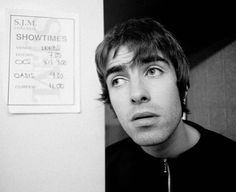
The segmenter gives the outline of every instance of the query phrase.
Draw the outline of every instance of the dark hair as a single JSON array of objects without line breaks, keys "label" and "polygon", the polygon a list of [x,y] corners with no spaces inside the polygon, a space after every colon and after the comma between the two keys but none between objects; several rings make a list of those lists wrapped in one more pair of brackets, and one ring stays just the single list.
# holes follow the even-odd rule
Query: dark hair
[{"label": "dark hair", "polygon": [[119,24],[115,26],[105,35],[104,39],[98,46],[96,50],[95,61],[96,63],[98,76],[102,87],[102,92],[100,100],[107,104],[111,105],[107,86],[106,81],[106,67],[109,53],[113,49],[116,53],[120,47],[120,46],[125,45],[132,49],[134,52],[134,60],[138,59],[145,55],[157,56],[160,51],[164,56],[170,60],[174,67],[177,78],[177,85],[179,92],[182,108],[182,112],[189,112],[186,106],[185,99],[187,91],[189,87],[189,67],[187,59],[181,47],[177,41],[169,31],[165,29],[163,25],[154,20],[150,18],[143,18],[141,19],[131,19],[123,23]]}]

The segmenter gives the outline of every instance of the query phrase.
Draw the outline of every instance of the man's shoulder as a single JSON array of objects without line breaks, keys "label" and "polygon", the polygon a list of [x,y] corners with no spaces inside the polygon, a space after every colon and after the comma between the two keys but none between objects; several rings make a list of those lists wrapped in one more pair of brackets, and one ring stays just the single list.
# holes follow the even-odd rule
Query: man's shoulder
[{"label": "man's shoulder", "polygon": [[140,150],[137,144],[134,143],[131,138],[127,138],[120,141],[110,145],[107,147],[106,148],[106,162],[107,166],[108,166],[117,162],[122,162],[127,161],[131,158],[133,157],[137,150]]},{"label": "man's shoulder", "polygon": [[136,145],[132,140],[131,138],[126,138],[122,140],[121,140],[106,147],[106,154],[113,155],[129,150],[132,148],[136,147]]},{"label": "man's shoulder", "polygon": [[226,136],[221,133],[217,132],[216,131],[205,128],[198,124],[190,121],[183,121],[187,124],[193,127],[197,130],[198,130],[201,136],[201,142],[205,144],[207,143],[208,146],[211,146],[215,148],[219,147],[222,148],[226,147],[228,149],[232,149],[236,150],[236,141],[235,141],[230,138]]}]

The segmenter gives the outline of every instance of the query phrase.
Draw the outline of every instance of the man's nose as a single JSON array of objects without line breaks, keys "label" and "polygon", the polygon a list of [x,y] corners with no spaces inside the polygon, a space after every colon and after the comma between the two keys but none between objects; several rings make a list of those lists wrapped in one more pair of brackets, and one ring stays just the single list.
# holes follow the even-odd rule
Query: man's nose
[{"label": "man's nose", "polygon": [[145,103],[150,101],[150,96],[149,92],[145,83],[142,79],[138,78],[134,80],[130,83],[130,100],[132,104],[140,104]]}]

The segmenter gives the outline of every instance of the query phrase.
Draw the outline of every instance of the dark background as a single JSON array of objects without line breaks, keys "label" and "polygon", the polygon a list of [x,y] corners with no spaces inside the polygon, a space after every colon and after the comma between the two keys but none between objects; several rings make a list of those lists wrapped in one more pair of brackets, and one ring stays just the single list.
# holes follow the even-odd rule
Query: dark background
[{"label": "dark background", "polygon": [[151,17],[163,24],[168,30],[172,32],[183,48],[186,54],[190,55],[195,53],[202,49],[222,40],[226,40],[234,38],[236,32],[235,28],[235,15],[236,9],[232,1],[212,1],[214,2],[198,0],[191,1],[163,0],[104,0],[104,17],[105,33],[113,26],[130,18]]}]

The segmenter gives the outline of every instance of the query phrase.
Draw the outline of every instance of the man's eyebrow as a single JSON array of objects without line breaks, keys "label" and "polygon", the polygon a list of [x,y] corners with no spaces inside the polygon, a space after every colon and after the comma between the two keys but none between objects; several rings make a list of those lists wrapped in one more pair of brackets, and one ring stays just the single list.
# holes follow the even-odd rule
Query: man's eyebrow
[{"label": "man's eyebrow", "polygon": [[161,61],[169,65],[170,64],[168,60],[158,55],[154,55],[156,56],[151,56],[141,57],[140,59],[141,63],[149,63],[154,62]]},{"label": "man's eyebrow", "polygon": [[122,65],[117,65],[115,66],[114,66],[110,68],[107,70],[105,76],[107,80],[108,76],[114,73],[117,73],[125,71],[126,66]]}]

